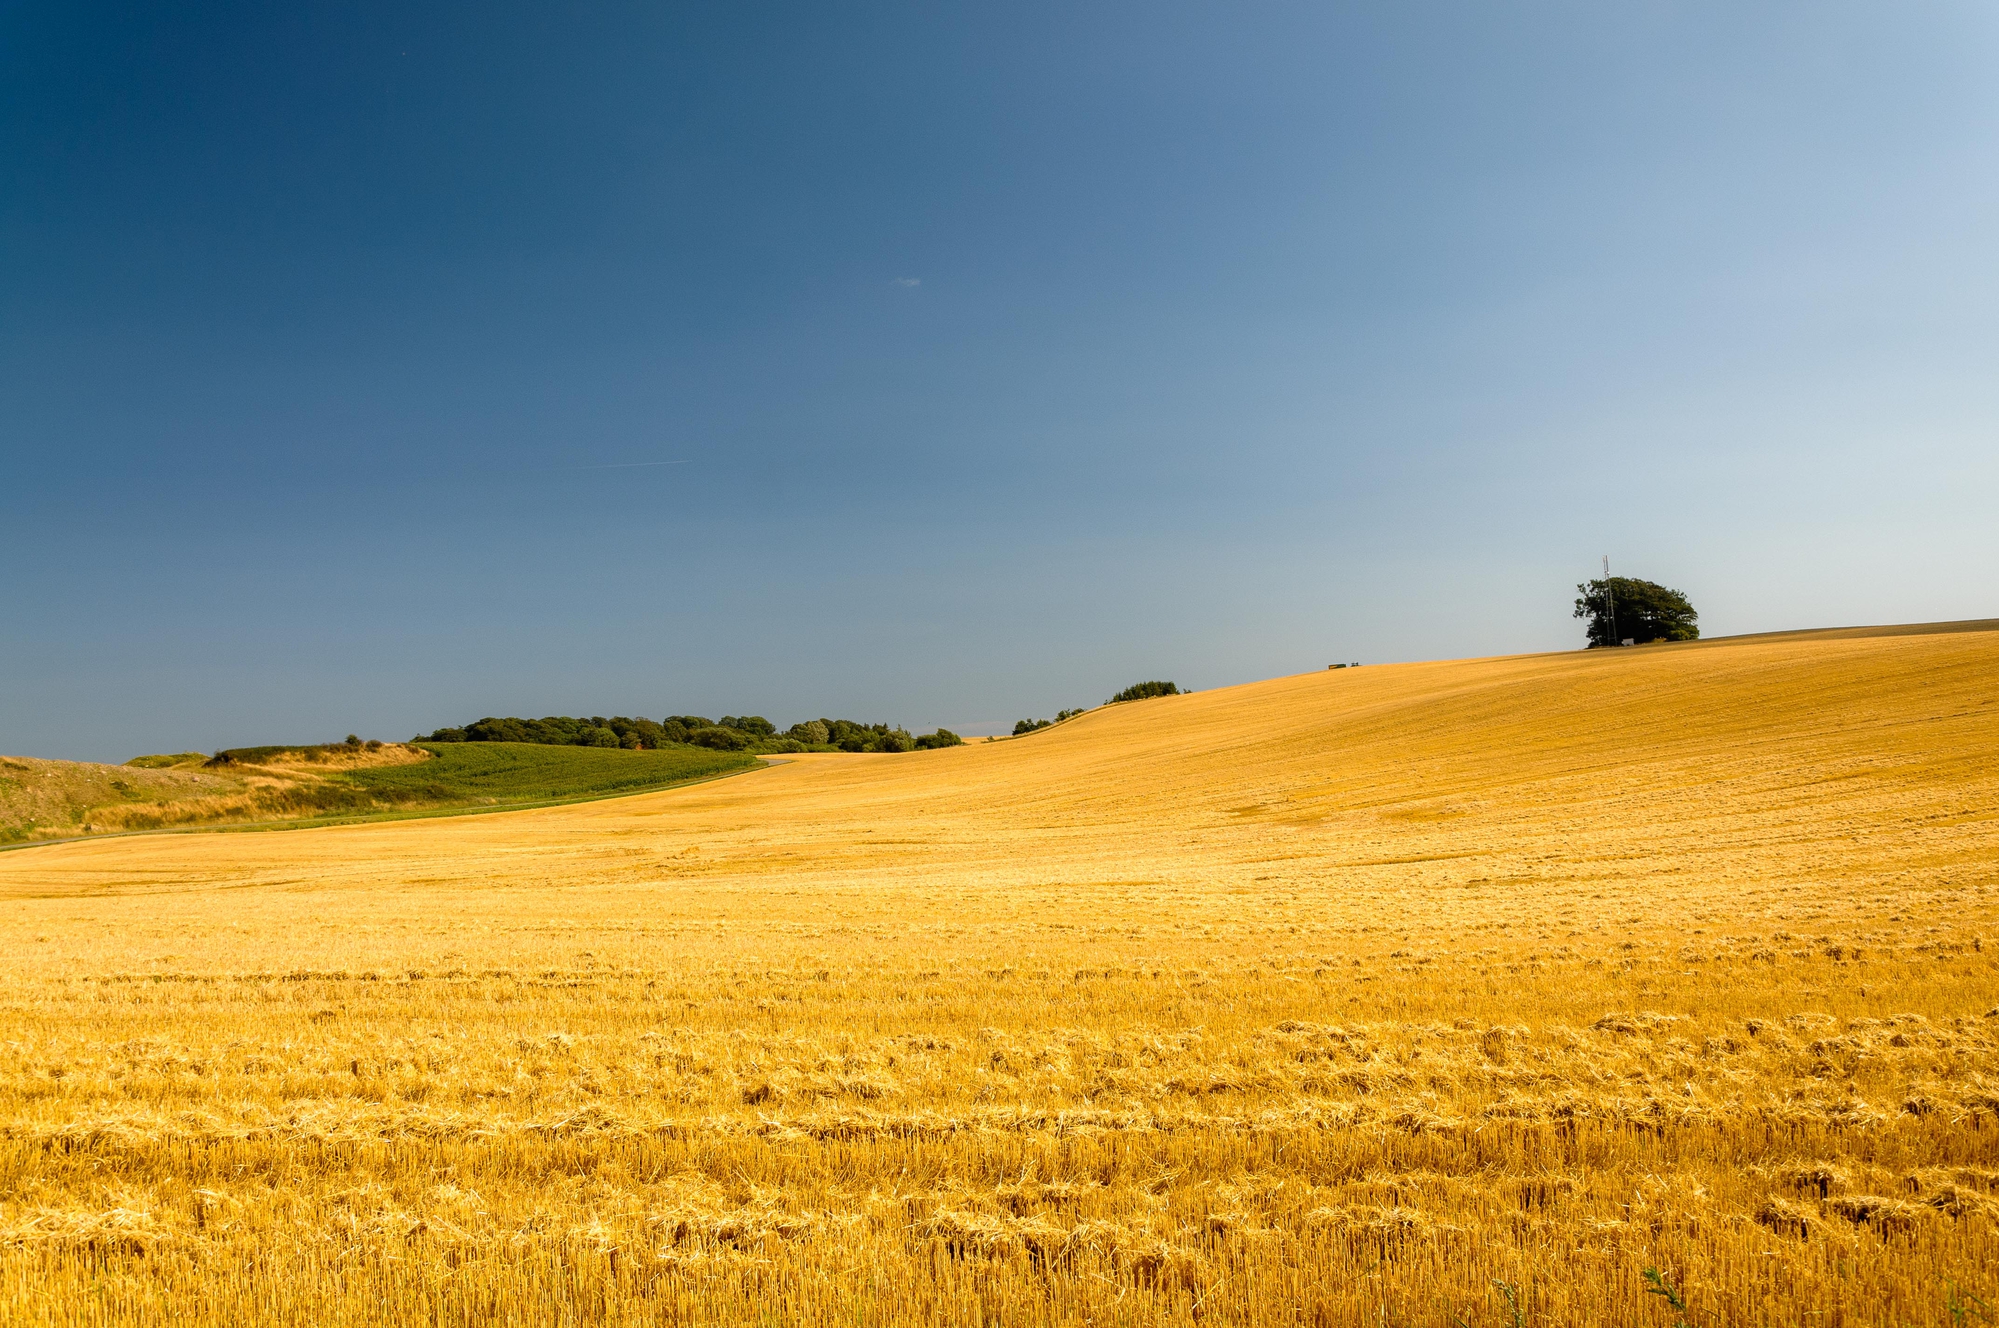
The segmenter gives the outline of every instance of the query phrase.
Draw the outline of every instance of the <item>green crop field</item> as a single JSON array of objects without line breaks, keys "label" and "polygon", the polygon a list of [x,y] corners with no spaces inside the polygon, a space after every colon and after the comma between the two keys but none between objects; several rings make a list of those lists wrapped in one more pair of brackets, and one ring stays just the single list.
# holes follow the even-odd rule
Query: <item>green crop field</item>
[{"label": "green crop field", "polygon": [[0,845],[138,831],[254,827],[448,814],[455,811],[537,806],[656,789],[752,768],[760,762],[752,755],[681,746],[646,751],[509,743],[449,744],[240,748],[227,752],[228,761],[211,762],[200,753],[142,757],[124,766],[0,757]]},{"label": "green crop field", "polygon": [[511,743],[419,744],[434,757],[420,764],[371,767],[347,771],[331,777],[358,788],[385,804],[504,804],[566,800],[638,791],[711,776],[759,764],[754,756],[687,747],[648,751]]}]

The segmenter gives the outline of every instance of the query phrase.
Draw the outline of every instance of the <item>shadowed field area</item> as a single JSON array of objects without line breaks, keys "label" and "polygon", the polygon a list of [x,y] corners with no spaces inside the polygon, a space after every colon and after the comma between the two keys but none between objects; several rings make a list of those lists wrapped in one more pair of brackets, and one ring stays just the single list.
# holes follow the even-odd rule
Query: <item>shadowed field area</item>
[{"label": "shadowed field area", "polygon": [[1106,708],[1019,740],[901,755],[814,756],[697,787],[539,811],[256,835],[137,836],[0,853],[0,1301],[10,1322],[188,1322],[666,1322],[1947,1324],[1982,1321],[1999,1299],[1999,633],[1957,625],[1325,672]]}]

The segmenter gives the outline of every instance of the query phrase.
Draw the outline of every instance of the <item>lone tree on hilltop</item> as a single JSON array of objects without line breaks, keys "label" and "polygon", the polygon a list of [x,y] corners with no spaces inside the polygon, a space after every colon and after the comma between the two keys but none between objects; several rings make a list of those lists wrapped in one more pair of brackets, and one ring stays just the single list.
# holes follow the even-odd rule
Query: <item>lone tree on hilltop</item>
[{"label": "lone tree on hilltop", "polygon": [[1699,639],[1698,615],[1683,593],[1648,581],[1622,577],[1611,577],[1578,584],[1574,615],[1587,621],[1587,647],[1614,646],[1627,639],[1643,645],[1654,641],[1683,641]]}]

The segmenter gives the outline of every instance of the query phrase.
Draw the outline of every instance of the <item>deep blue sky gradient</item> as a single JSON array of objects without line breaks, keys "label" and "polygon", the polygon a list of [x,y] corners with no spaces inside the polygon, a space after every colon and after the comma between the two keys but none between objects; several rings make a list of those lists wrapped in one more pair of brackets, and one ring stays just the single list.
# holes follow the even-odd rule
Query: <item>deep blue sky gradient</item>
[{"label": "deep blue sky gradient", "polygon": [[839,715],[987,732],[1157,676],[1201,688],[1325,665],[1574,647],[1573,588],[1598,562],[1686,589],[1711,633],[1999,614],[1999,245],[1999,14],[1982,4],[999,6],[98,5],[0,4],[0,751],[82,758],[363,734],[390,738],[491,713]]}]

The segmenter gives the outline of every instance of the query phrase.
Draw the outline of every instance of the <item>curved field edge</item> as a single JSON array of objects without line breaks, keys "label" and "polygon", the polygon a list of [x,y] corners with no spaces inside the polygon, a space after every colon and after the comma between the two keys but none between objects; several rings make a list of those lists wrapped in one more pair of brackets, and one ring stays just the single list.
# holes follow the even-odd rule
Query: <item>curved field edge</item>
[{"label": "curved field edge", "polygon": [[757,758],[757,763],[660,783],[556,798],[487,804],[392,810],[316,817],[166,827],[97,833],[0,845],[0,854],[45,847],[130,838],[218,833],[256,833],[326,828],[350,825],[504,814],[642,796],[702,784],[787,764],[783,758]]}]

